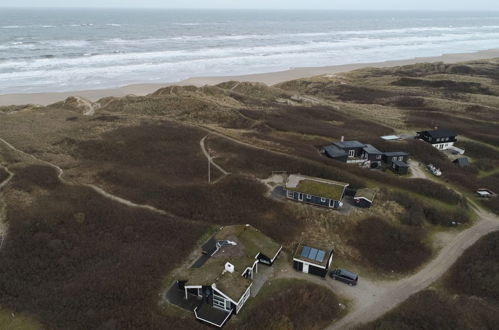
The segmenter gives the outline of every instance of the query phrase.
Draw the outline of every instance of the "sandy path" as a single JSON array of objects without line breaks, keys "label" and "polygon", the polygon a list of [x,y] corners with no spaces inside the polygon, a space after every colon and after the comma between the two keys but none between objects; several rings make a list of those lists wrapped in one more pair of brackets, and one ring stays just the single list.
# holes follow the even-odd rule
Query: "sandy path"
[{"label": "sandy path", "polygon": [[138,208],[150,211],[161,215],[173,217],[179,220],[195,224],[195,221],[183,218],[171,213],[166,211],[149,205],[139,204],[133,202],[120,197],[110,193],[99,187],[93,184],[76,184],[72,182],[65,180],[63,176],[64,171],[58,166],[54,164],[44,160],[40,159],[35,156],[18,149],[8,142],[2,138],[0,138],[0,142],[4,143],[7,147],[14,151],[18,153],[34,160],[37,162],[42,163],[53,168],[57,171],[59,180],[63,183],[69,185],[78,185],[87,187],[93,189],[95,192],[104,197],[129,207]]},{"label": "sandy path", "polygon": [[409,164],[411,172],[411,177],[414,178],[426,179],[431,180],[431,178],[427,175],[428,173],[422,167],[421,163],[420,163],[417,161],[413,160],[409,160]]},{"label": "sandy path", "polygon": [[206,138],[209,136],[207,135],[200,140],[200,146],[203,153],[207,159],[210,163],[212,165],[218,169],[222,174],[224,175],[216,180],[217,181],[211,182],[214,183],[218,181],[225,176],[230,174],[230,173],[221,167],[221,166],[214,162],[213,157],[212,158],[206,148],[205,144]]},{"label": "sandy path", "polygon": [[5,223],[6,217],[6,207],[5,203],[1,197],[1,192],[4,187],[8,184],[13,177],[14,175],[8,168],[0,165],[0,168],[2,168],[7,172],[9,176],[4,181],[0,183],[0,249],[2,248],[7,231],[7,224]]},{"label": "sandy path", "polygon": [[[343,290],[339,294],[343,294],[354,301],[354,307],[353,311],[337,322],[329,326],[327,329],[349,329],[361,324],[375,320],[407,299],[412,295],[425,289],[441,277],[454,263],[463,253],[467,249],[475,243],[482,237],[494,231],[499,231],[499,217],[493,214],[480,209],[476,211],[479,216],[479,221],[473,226],[457,235],[447,244],[443,247],[435,258],[415,274],[407,278],[397,281],[389,283],[374,283],[378,289],[373,289],[369,294],[363,293],[361,299],[357,295],[358,290],[352,290],[349,294],[345,295]],[[358,285],[362,285],[362,278]],[[366,302],[363,298],[367,298]]]}]

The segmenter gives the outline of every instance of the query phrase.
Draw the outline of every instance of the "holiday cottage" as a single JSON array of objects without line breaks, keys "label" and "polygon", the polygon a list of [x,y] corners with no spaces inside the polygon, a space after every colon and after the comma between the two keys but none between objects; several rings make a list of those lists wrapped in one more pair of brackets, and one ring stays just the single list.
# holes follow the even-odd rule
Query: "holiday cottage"
[{"label": "holiday cottage", "polygon": [[286,198],[299,202],[335,209],[339,208],[343,205],[342,201],[345,191],[349,184],[340,182],[294,174],[288,176],[285,184]]},{"label": "holiday cottage", "polygon": [[213,246],[207,248],[209,254],[201,263],[197,262],[180,276],[177,282],[178,288],[185,292],[185,299],[193,299],[198,301],[199,305],[194,309],[195,317],[199,320],[220,328],[225,324],[232,314],[238,314],[250,296],[253,280],[257,276],[259,263],[271,266],[281,251],[283,247],[250,225],[236,225],[222,228],[210,241]]}]

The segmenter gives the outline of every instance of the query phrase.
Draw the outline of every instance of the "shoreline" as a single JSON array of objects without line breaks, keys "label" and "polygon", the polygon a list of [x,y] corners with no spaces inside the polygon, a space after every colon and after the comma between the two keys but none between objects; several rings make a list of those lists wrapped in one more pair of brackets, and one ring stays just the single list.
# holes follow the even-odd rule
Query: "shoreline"
[{"label": "shoreline", "polygon": [[6,94],[0,95],[0,106],[14,105],[35,104],[45,106],[65,99],[70,96],[79,96],[93,102],[104,97],[122,97],[128,95],[132,95],[141,96],[149,94],[161,88],[174,85],[181,86],[192,85],[196,86],[213,85],[232,80],[251,82],[260,82],[268,85],[272,85],[286,81],[326,74],[333,74],[345,72],[368,67],[393,67],[426,62],[438,62],[453,63],[487,59],[499,57],[499,49],[490,49],[469,53],[465,53],[445,54],[440,56],[428,57],[418,57],[402,60],[393,60],[381,62],[348,64],[319,67],[303,67],[295,68],[283,71],[233,76],[199,77],[190,78],[182,81],[169,83],[146,83],[129,85],[121,87],[92,90],[61,92],[27,93],[11,94]]}]

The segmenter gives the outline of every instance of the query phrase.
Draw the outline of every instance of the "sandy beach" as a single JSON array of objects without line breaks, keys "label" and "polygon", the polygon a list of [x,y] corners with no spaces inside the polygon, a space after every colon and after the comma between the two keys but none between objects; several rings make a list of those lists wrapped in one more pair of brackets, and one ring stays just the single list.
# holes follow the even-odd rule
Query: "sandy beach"
[{"label": "sandy beach", "polygon": [[259,82],[271,85],[290,80],[326,74],[334,74],[367,67],[393,67],[425,62],[438,62],[455,63],[459,62],[493,58],[499,57],[499,49],[492,49],[471,53],[447,54],[441,56],[431,57],[420,57],[404,60],[400,60],[372,63],[362,63],[321,67],[294,68],[289,70],[275,72],[236,76],[202,77],[190,78],[179,82],[159,84],[135,84],[117,88],[63,92],[38,93],[26,94],[8,94],[0,95],[0,106],[29,104],[48,105],[65,99],[70,96],[79,96],[92,101],[96,101],[101,98],[110,96],[119,97],[130,95],[146,95],[155,91],[160,88],[171,85],[193,85],[197,86],[212,85],[231,80],[254,82]]}]

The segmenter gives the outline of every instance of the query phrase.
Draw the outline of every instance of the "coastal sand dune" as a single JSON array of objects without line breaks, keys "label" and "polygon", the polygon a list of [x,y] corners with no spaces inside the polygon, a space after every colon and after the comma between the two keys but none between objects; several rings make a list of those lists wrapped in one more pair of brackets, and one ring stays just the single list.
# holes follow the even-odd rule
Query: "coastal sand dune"
[{"label": "coastal sand dune", "polygon": [[441,56],[433,57],[420,57],[404,60],[400,60],[372,63],[362,63],[320,67],[294,68],[286,71],[236,76],[202,77],[190,78],[179,82],[159,84],[135,84],[117,88],[105,89],[64,92],[21,94],[10,94],[0,95],[0,106],[30,104],[48,105],[65,99],[71,96],[78,96],[88,100],[94,102],[101,98],[109,96],[120,97],[128,95],[146,95],[168,85],[193,85],[198,86],[218,84],[224,82],[234,80],[238,81],[259,82],[271,85],[290,80],[326,74],[334,74],[367,67],[393,67],[425,62],[440,62],[453,63],[493,58],[499,57],[499,49],[491,49],[472,53],[446,54]]}]

